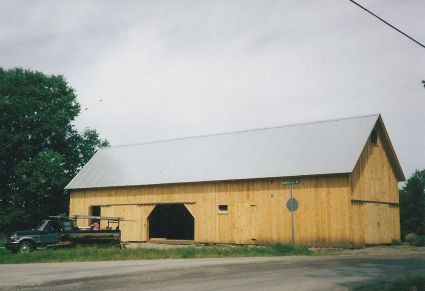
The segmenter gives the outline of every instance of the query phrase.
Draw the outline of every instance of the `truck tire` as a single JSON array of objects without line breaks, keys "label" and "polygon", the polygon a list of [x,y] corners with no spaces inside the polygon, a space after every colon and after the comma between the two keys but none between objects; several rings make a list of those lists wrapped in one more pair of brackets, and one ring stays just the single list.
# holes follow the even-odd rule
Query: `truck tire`
[{"label": "truck tire", "polygon": [[28,253],[32,252],[34,248],[32,243],[28,241],[24,241],[20,243],[19,246],[18,252],[21,253]]}]

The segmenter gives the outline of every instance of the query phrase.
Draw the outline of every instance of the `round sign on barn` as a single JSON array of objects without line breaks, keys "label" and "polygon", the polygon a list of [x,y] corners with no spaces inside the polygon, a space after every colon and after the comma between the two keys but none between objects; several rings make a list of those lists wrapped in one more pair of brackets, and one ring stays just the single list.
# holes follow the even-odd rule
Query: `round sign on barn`
[{"label": "round sign on barn", "polygon": [[298,201],[294,198],[289,198],[287,202],[287,206],[288,210],[292,212],[297,210],[298,206]]}]

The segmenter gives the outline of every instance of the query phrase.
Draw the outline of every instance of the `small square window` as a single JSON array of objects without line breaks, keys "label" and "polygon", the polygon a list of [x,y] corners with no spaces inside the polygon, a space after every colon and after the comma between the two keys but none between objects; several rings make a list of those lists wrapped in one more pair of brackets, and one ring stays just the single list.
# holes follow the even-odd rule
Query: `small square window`
[{"label": "small square window", "polygon": [[218,208],[219,212],[228,212],[228,205],[219,205]]}]

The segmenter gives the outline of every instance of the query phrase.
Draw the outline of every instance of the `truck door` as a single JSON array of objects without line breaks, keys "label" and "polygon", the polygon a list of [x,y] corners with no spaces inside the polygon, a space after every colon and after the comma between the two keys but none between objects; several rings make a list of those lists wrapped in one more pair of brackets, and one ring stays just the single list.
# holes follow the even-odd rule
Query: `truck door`
[{"label": "truck door", "polygon": [[57,244],[59,241],[59,226],[58,222],[54,221],[49,221],[45,226],[42,232],[41,236],[41,240],[43,245]]},{"label": "truck door", "polygon": [[72,235],[75,233],[74,228],[73,222],[72,221],[62,220],[60,221],[59,222],[59,227],[60,227],[58,235],[58,240],[62,242],[70,242],[75,235]]}]

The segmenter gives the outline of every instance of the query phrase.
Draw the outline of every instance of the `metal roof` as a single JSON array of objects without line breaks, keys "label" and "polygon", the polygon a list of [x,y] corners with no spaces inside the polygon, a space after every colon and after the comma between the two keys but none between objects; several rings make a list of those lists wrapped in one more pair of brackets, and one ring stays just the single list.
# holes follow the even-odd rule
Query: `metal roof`
[{"label": "metal roof", "polygon": [[284,126],[177,139],[123,146],[101,148],[64,189],[73,189],[175,183],[227,180],[343,173],[352,172],[366,142],[379,117],[379,114]]}]

